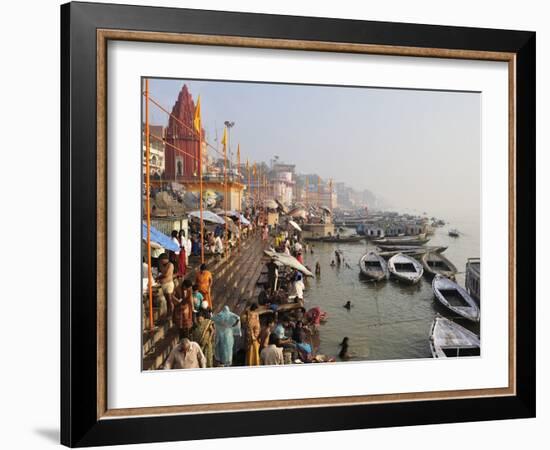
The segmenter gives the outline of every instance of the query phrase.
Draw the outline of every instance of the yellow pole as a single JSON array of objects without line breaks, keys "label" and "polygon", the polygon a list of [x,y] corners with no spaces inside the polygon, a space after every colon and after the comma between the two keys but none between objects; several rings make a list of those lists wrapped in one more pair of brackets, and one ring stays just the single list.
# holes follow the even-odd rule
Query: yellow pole
[{"label": "yellow pole", "polygon": [[247,171],[247,180],[248,188],[247,192],[248,202],[250,202],[251,197],[251,193],[250,188],[251,190],[250,179],[250,168],[248,158],[247,159],[246,167]]},{"label": "yellow pole", "polygon": [[149,81],[146,77],[145,82],[145,96],[146,100],[145,105],[145,125],[146,157],[146,204],[147,238],[147,253],[148,275],[149,312],[149,326],[150,330],[154,330],[153,315],[152,274],[151,259],[151,248],[150,231],[151,227],[150,208],[150,150],[149,127]]},{"label": "yellow pole", "polygon": [[333,191],[332,193],[333,186],[333,182],[331,177],[329,180],[329,190],[330,202],[330,206],[328,206],[332,209],[334,208],[333,203]]},{"label": "yellow pole", "polygon": [[306,175],[305,180],[305,199],[306,209],[308,206],[308,193],[309,187],[308,182],[308,178]]},{"label": "yellow pole", "polygon": [[317,176],[317,206],[319,207],[321,206],[320,195],[320,178],[321,177]]},{"label": "yellow pole", "polygon": [[[240,168],[240,144],[238,145],[237,156],[237,173],[238,177],[237,178],[239,185],[241,185]],[[241,203],[241,191],[239,187],[238,196],[238,211],[240,212],[242,208]]]},{"label": "yellow pole", "polygon": [[203,189],[202,166],[202,160],[203,156],[202,151],[202,132],[203,131],[199,130],[199,183],[199,199],[200,209],[199,207],[200,215],[200,235],[201,243],[200,241],[201,257],[201,264],[204,263],[204,242],[205,238],[204,233],[203,207]]},{"label": "yellow pole", "polygon": [[224,233],[224,245],[227,245],[227,240],[228,236],[227,231],[228,231],[227,226],[227,155],[226,148],[227,144],[224,138],[223,152],[224,158],[224,205],[225,213],[224,220],[225,224]]}]

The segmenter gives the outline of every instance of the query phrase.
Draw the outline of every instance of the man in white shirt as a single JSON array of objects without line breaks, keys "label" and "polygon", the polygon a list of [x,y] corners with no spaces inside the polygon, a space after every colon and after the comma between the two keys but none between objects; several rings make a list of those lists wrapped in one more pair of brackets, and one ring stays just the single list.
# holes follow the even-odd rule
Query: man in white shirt
[{"label": "man in white shirt", "polygon": [[284,365],[283,349],[277,346],[279,342],[279,338],[275,334],[271,333],[269,337],[269,345],[260,352],[261,365]]},{"label": "man in white shirt", "polygon": [[221,236],[216,236],[214,243],[214,252],[221,255],[223,252],[223,243],[220,237]]},{"label": "man in white shirt", "polygon": [[177,369],[198,368],[202,368],[206,367],[206,359],[199,344],[186,338],[184,338],[172,351],[169,356],[164,365],[164,369]]}]

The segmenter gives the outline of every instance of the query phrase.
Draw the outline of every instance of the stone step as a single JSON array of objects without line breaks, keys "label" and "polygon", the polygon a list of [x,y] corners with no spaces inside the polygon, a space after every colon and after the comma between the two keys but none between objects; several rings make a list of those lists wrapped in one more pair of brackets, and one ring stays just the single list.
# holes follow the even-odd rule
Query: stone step
[{"label": "stone step", "polygon": [[179,341],[179,336],[178,332],[174,327],[167,332],[165,337],[156,344],[154,351],[145,356],[143,360],[143,370],[154,370],[159,368],[167,358],[174,347]]},{"label": "stone step", "polygon": [[146,355],[154,350],[156,344],[167,336],[169,330],[173,327],[173,323],[171,318],[168,318],[157,324],[154,330],[150,331],[146,329],[142,334],[142,350],[144,355]]},{"label": "stone step", "polygon": [[[231,256],[210,264],[209,270],[213,272],[215,280],[213,284],[212,291],[215,305],[215,295],[226,300],[235,302],[245,291],[255,284],[253,277],[261,271],[262,265],[264,244],[257,236],[253,236],[242,244],[240,251],[234,249]],[[148,352],[145,356],[143,366],[144,370],[158,369],[163,363],[179,340],[177,331],[173,327],[153,333],[152,339],[145,339],[144,347]],[[216,310],[219,311],[225,303],[217,305]]]}]

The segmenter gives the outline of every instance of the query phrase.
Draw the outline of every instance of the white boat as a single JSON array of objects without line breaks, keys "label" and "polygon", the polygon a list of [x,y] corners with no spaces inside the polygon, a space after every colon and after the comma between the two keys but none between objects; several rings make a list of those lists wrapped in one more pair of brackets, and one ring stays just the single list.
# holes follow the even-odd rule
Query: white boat
[{"label": "white boat", "polygon": [[480,340],[478,336],[472,332],[450,320],[443,317],[436,317],[432,325],[430,335],[430,346],[433,358],[442,358],[472,356],[480,356]]},{"label": "white boat", "polygon": [[389,273],[388,266],[386,262],[376,251],[370,251],[362,256],[359,262],[361,273],[366,277],[373,280],[378,281],[389,278]]},{"label": "white boat", "polygon": [[378,239],[375,239],[371,242],[375,245],[394,245],[421,246],[426,244],[431,238],[426,238],[425,233],[415,236],[406,236],[386,237]]},{"label": "white boat", "polygon": [[436,275],[441,275],[445,277],[454,279],[457,272],[457,270],[453,263],[444,256],[437,252],[427,252],[421,257],[421,261],[423,265],[426,275],[433,277]]},{"label": "white boat", "polygon": [[395,277],[400,280],[412,283],[417,283],[421,278],[423,274],[423,267],[418,261],[411,257],[400,253],[398,253],[389,259],[388,264],[389,272]]},{"label": "white boat", "polygon": [[436,275],[432,282],[432,286],[435,296],[439,302],[453,312],[467,319],[478,322],[480,318],[480,310],[474,300],[465,289],[453,281],[440,275]]}]

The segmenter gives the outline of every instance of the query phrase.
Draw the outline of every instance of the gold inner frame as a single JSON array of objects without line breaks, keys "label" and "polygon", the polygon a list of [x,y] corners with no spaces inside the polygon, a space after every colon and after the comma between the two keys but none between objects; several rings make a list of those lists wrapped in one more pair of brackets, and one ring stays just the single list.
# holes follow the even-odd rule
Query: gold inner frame
[{"label": "gold inner frame", "polygon": [[[515,233],[516,211],[515,131],[516,127],[516,57],[515,53],[363,44],[255,38],[229,36],[150,32],[106,29],[97,29],[97,350],[98,354],[97,369],[97,419],[104,419],[129,416],[176,414],[214,413],[251,410],[280,409],[353,405],[410,401],[457,399],[479,397],[512,396],[516,394],[516,237]],[[107,366],[106,362],[107,342],[107,258],[107,231],[106,227],[107,183],[106,173],[107,169],[107,44],[109,40],[135,41],[148,42],[295,50],[389,55],[396,56],[423,57],[499,61],[508,63],[509,85],[509,109],[508,113],[509,155],[509,219],[508,223],[509,271],[509,343],[508,387],[500,388],[420,392],[392,394],[256,401],[194,405],[109,409],[107,403]]]}]

